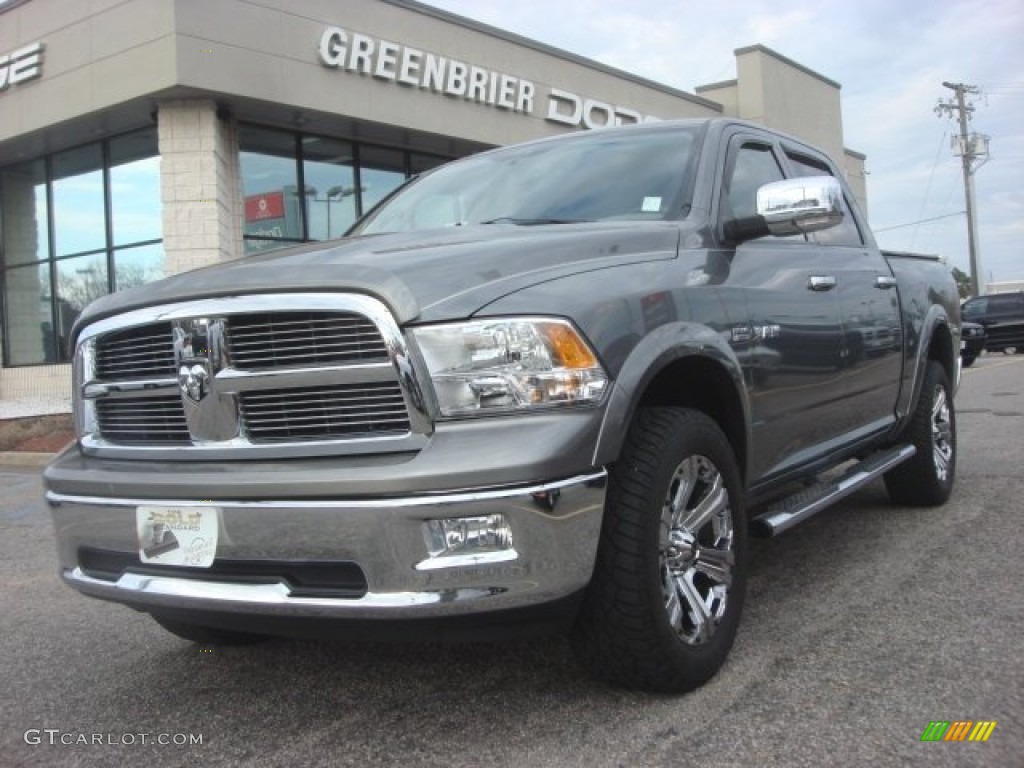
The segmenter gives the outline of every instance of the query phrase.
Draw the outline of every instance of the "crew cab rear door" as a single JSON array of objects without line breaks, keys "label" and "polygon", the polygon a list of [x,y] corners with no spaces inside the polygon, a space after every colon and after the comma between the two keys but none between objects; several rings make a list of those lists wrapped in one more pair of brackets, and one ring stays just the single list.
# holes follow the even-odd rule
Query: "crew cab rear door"
[{"label": "crew cab rear door", "polygon": [[[867,228],[855,213],[855,207],[844,192],[842,221],[839,225],[809,235],[819,253],[830,265],[830,274],[836,279],[842,322],[842,356],[844,372],[844,403],[839,418],[852,438],[889,427],[894,422],[903,362],[902,355],[903,344],[898,293],[895,278],[887,261],[865,232]],[[790,177],[836,175],[827,159],[806,147],[783,144]]]}]

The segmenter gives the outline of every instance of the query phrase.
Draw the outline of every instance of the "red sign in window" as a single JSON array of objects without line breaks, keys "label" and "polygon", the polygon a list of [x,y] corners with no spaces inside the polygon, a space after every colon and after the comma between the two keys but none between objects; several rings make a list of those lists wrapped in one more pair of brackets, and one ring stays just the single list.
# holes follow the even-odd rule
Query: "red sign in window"
[{"label": "red sign in window", "polygon": [[245,198],[245,217],[247,222],[260,221],[260,220],[282,218],[284,217],[284,200],[282,191],[249,196]]}]

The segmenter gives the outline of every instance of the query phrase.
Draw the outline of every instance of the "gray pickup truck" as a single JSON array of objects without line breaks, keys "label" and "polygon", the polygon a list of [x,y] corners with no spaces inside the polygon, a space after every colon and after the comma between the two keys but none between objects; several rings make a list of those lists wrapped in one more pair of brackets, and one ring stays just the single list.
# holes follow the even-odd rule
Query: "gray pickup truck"
[{"label": "gray pickup truck", "polygon": [[582,662],[604,679],[639,688],[684,692],[704,682],[721,666],[737,634],[748,567],[748,534],[776,535],[880,476],[896,505],[942,505],[953,487],[957,450],[953,396],[959,377],[960,312],[954,278],[937,260],[881,254],[836,165],[825,154],[789,136],[731,119],[646,124],[568,135],[475,155],[409,181],[336,242],[312,244],[180,275],[96,301],[74,328],[76,440],[44,472],[63,581],[83,593],[147,612],[168,631],[197,642],[246,642],[265,635],[443,636],[565,627]]}]

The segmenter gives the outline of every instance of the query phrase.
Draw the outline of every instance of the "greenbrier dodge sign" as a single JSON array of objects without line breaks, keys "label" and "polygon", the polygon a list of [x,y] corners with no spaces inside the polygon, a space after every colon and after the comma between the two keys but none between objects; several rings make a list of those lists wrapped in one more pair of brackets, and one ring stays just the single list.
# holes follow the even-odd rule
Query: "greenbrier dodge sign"
[{"label": "greenbrier dodge sign", "polygon": [[536,86],[532,81],[422,50],[332,26],[324,29],[319,46],[319,58],[325,66],[347,72],[376,78],[513,112],[529,115],[536,114],[538,107],[546,109],[545,120],[590,129],[618,125],[657,121],[657,117],[642,114],[632,109],[588,98],[554,87],[549,88],[544,102],[539,99]]}]

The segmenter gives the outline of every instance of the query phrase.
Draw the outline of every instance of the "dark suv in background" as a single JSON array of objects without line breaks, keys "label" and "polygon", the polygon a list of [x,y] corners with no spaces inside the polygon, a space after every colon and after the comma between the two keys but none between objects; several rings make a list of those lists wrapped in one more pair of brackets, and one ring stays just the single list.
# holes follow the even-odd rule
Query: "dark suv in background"
[{"label": "dark suv in background", "polygon": [[962,314],[963,320],[983,325],[986,329],[985,350],[990,351],[1002,351],[1008,353],[1015,351],[1024,351],[1024,292],[986,295],[970,299],[962,305]]},{"label": "dark suv in background", "polygon": [[978,323],[963,321],[961,325],[961,349],[960,356],[964,367],[970,367],[985,348],[985,327]]}]

